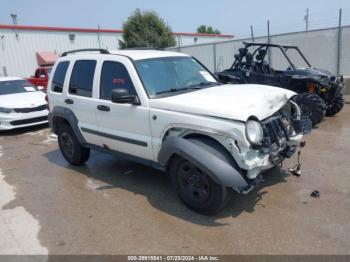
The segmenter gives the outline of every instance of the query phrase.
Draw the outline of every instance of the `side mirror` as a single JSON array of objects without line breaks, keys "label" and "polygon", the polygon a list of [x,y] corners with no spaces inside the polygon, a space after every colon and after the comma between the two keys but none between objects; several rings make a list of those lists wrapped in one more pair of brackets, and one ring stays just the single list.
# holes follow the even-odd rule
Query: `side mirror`
[{"label": "side mirror", "polygon": [[127,89],[121,88],[117,88],[119,89],[113,89],[111,93],[111,101],[114,103],[127,104],[140,105],[140,102],[137,96],[133,95],[130,95],[129,91]]}]

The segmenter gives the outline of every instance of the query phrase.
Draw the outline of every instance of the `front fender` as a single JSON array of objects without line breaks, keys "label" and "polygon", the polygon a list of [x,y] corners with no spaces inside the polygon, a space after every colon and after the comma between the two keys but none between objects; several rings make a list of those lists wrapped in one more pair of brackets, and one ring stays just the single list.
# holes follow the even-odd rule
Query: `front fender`
[{"label": "front fender", "polygon": [[223,186],[232,188],[236,191],[240,193],[249,187],[248,183],[245,180],[239,172],[229,163],[213,153],[200,146],[189,141],[181,137],[172,136],[166,139],[164,142],[158,155],[158,160],[161,165],[166,166],[169,164],[169,161],[173,155],[177,155],[182,157],[186,159],[195,165],[208,175],[217,183]]}]

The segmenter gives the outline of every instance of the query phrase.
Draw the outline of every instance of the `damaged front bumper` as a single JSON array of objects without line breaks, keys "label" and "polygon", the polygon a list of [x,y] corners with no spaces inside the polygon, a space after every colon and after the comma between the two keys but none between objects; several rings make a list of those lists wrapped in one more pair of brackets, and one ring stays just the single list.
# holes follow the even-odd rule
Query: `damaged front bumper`
[{"label": "damaged front bumper", "polygon": [[286,122],[282,115],[276,115],[262,122],[264,133],[264,138],[261,145],[253,147],[252,150],[248,151],[245,156],[246,175],[248,179],[253,180],[257,178],[259,174],[280,164],[284,161],[284,159],[292,157],[297,151],[299,147],[303,147],[305,144],[302,140],[304,134],[310,133],[312,128],[312,123],[310,119],[298,117],[299,118]]}]

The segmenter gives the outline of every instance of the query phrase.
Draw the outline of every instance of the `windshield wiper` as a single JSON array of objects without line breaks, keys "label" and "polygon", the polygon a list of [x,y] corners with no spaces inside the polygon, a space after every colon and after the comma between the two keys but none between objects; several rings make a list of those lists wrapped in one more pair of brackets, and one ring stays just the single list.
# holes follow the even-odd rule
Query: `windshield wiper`
[{"label": "windshield wiper", "polygon": [[209,86],[207,87],[214,85],[221,85],[221,83],[215,82],[203,82],[195,84],[186,87],[184,88],[172,88],[167,90],[161,91],[156,93],[156,95],[167,93],[177,92],[181,91],[194,90],[198,90],[204,88],[205,86]]},{"label": "windshield wiper", "polygon": [[156,95],[167,93],[177,92],[181,91],[194,90],[202,89],[199,87],[192,86],[194,87],[178,88],[173,88],[166,90],[157,92]]},{"label": "windshield wiper", "polygon": [[191,86],[187,86],[191,88],[195,87],[199,87],[210,86],[217,85],[221,85],[221,83],[215,82],[199,82],[201,83],[190,85]]}]

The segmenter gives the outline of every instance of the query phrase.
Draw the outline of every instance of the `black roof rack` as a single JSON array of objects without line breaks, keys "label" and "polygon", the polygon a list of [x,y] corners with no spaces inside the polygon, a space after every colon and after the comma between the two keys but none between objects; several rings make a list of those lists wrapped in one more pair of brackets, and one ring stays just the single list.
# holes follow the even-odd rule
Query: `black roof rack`
[{"label": "black roof rack", "polygon": [[109,51],[105,49],[93,48],[88,48],[86,49],[78,49],[69,51],[62,53],[61,57],[67,56],[67,54],[79,52],[86,52],[91,51],[100,52],[102,54],[110,54],[110,52]]},{"label": "black roof rack", "polygon": [[163,51],[165,50],[161,48],[145,47],[135,47],[131,48],[124,48],[120,50],[152,50]]}]

